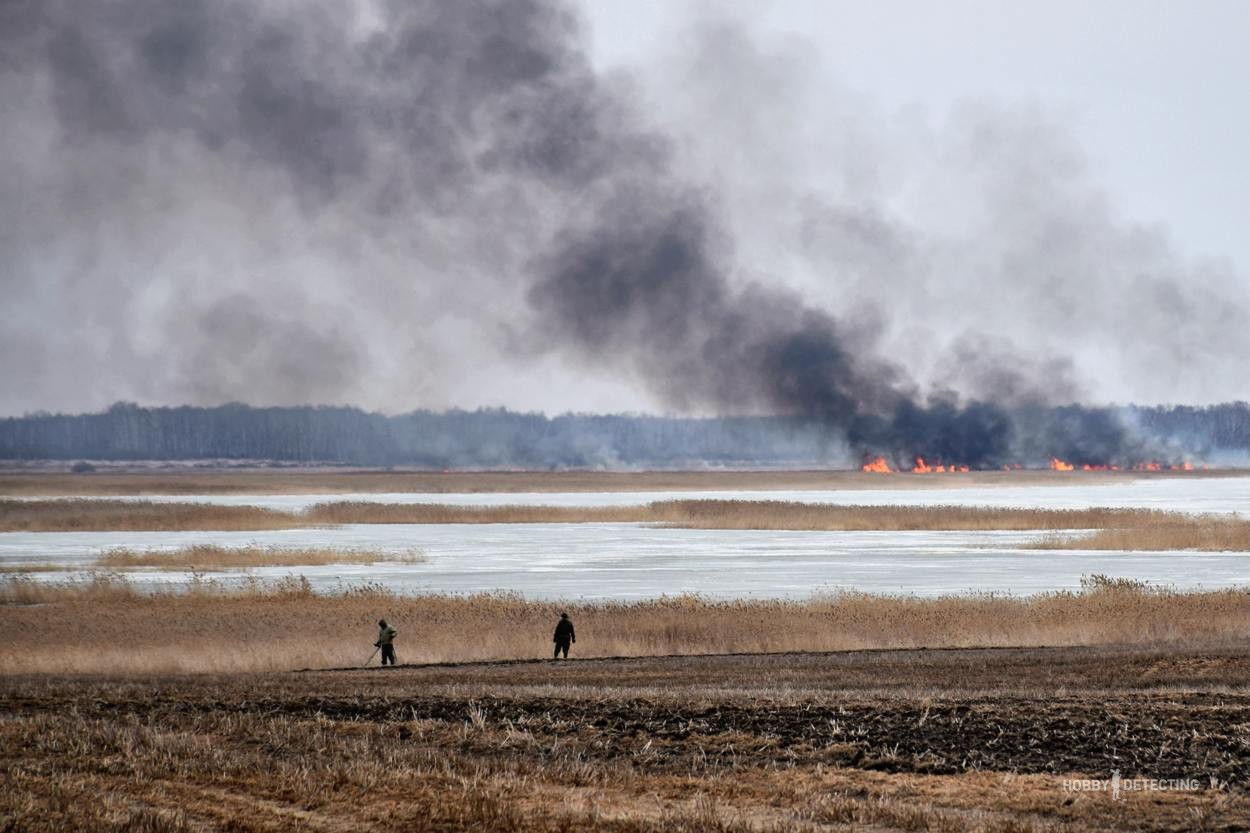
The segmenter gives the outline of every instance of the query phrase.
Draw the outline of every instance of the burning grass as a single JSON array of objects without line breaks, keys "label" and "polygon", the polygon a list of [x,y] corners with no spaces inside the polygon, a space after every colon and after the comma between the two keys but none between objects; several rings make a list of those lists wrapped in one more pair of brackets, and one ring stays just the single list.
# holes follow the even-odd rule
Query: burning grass
[{"label": "burning grass", "polygon": [[170,552],[160,551],[134,551],[123,549],[110,550],[96,560],[95,565],[107,569],[154,568],[175,571],[211,571],[245,569],[255,567],[294,567],[336,564],[409,564],[422,563],[428,560],[421,551],[385,552],[323,548],[308,548],[292,549],[272,547],[255,547],[229,548],[210,545],[197,545]]},{"label": "burning grass", "polygon": [[[576,621],[579,640],[573,652],[580,657],[973,646],[1136,644],[1228,645],[1245,643],[1250,617],[1250,600],[1244,590],[1184,593],[1102,583],[1081,592],[1061,592],[1030,597],[956,596],[931,599],[844,593],[806,601],[716,601],[687,597],[632,603],[542,603],[501,594],[463,597],[392,595],[375,586],[322,597],[296,577],[272,586],[257,582],[243,590],[202,580],[184,592],[144,595],[118,575],[100,574],[87,584],[0,577],[0,666],[7,673],[70,671],[82,673],[251,670],[349,665],[363,661],[382,617],[400,628],[399,657],[404,663],[545,657],[557,613],[565,608]],[[71,622],[71,628],[49,628],[49,622]]]}]

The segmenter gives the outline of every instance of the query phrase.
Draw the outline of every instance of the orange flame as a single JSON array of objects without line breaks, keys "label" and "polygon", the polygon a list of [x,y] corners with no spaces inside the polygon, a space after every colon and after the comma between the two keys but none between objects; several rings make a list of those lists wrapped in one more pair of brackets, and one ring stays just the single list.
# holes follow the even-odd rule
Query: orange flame
[{"label": "orange flame", "polygon": [[1188,460],[1178,464],[1165,464],[1154,461],[1149,461],[1136,464],[1132,466],[1132,470],[1137,471],[1191,471],[1195,470],[1195,465]]},{"label": "orange flame", "polygon": [[1050,460],[1049,465],[1050,469],[1057,471],[1073,471],[1076,467],[1071,464],[1053,457]]},{"label": "orange flame", "polygon": [[892,471],[882,455],[864,463],[861,467],[864,472],[883,473],[891,473]]},{"label": "orange flame", "polygon": [[[967,465],[945,464],[939,464],[932,466],[926,463],[924,457],[918,456],[915,459],[915,464],[912,470],[913,473],[946,473],[969,472],[971,468]],[[1009,468],[1004,465],[1004,469]]]}]

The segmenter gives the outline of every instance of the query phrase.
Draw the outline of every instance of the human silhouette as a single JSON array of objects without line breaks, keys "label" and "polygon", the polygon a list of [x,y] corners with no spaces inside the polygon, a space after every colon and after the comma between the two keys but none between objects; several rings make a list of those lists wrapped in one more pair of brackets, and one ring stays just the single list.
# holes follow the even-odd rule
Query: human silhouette
[{"label": "human silhouette", "polygon": [[393,667],[396,663],[396,659],[393,641],[397,634],[397,629],[390,625],[383,619],[378,622],[379,630],[378,639],[375,643],[375,647],[380,647],[381,651],[381,664],[384,666],[389,664]]},{"label": "human silhouette", "polygon": [[558,659],[563,652],[564,658],[568,658],[569,649],[571,644],[576,642],[574,626],[567,613],[562,612],[553,636],[554,650],[553,660]]}]

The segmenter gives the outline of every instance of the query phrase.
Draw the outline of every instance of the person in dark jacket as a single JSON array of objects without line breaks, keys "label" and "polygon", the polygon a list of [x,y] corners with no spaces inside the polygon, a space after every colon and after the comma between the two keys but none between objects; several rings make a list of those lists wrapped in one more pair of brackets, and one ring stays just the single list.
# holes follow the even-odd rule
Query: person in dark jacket
[{"label": "person in dark jacket", "polygon": [[567,660],[570,644],[576,642],[574,627],[566,612],[561,614],[554,633],[553,640],[555,646],[553,660],[558,659],[562,653]]},{"label": "person in dark jacket", "polygon": [[378,622],[379,628],[379,633],[377,642],[375,642],[375,647],[381,648],[381,664],[384,666],[388,664],[395,666],[396,659],[393,641],[397,634],[397,629],[389,625],[384,619]]}]

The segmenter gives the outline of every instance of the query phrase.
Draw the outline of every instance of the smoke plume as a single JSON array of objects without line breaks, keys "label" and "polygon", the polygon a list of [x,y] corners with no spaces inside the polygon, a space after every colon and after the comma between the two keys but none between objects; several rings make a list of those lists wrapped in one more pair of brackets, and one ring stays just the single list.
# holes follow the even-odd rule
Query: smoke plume
[{"label": "smoke plume", "polygon": [[[1137,380],[1148,393],[1159,376],[1183,396],[1238,378],[1230,367],[1250,352],[1242,278],[1220,263],[1189,263],[1172,252],[1161,232],[1119,223],[1060,129],[1040,113],[973,105],[942,126],[919,125],[901,141],[868,106],[837,90],[831,108],[815,106],[804,63],[755,44],[736,26],[706,24],[689,52],[653,69],[676,83],[656,101],[646,78],[595,73],[575,10],[553,0],[314,3],[135,0],[96,4],[29,0],[0,7],[0,152],[1,368],[7,409],[93,406],[124,397],[153,401],[291,403],[334,400],[392,409],[504,400],[550,373],[569,390],[580,378],[647,391],[643,401],[686,413],[776,413],[820,422],[858,451],[917,454],[979,466],[1002,464],[1023,442],[1012,415],[1025,407],[1107,397],[1087,377]],[[1093,433],[1117,454],[1133,439],[1119,423]],[[831,121],[813,132],[800,122],[812,111]]]}]

